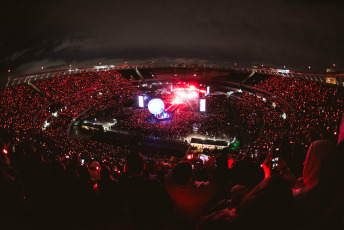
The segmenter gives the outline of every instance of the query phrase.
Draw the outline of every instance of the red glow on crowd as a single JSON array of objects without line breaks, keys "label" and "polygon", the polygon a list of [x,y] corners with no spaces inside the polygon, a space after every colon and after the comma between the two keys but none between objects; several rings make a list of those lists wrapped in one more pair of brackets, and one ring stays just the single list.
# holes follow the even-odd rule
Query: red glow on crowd
[{"label": "red glow on crowd", "polygon": [[95,190],[98,190],[98,186],[96,182],[93,186],[94,191]]},{"label": "red glow on crowd", "polygon": [[173,111],[180,105],[178,104],[172,104],[168,106],[165,110],[166,111]]},{"label": "red glow on crowd", "polygon": [[231,169],[233,165],[234,161],[231,157],[229,160],[228,158],[228,169]]}]

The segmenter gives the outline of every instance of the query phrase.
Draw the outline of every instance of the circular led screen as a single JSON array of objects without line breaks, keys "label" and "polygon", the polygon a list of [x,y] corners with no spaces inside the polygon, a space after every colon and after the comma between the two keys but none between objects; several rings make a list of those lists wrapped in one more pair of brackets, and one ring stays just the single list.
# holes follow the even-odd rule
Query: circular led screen
[{"label": "circular led screen", "polygon": [[155,99],[150,100],[148,104],[148,108],[151,113],[155,115],[162,113],[164,110],[164,103],[161,99],[157,98],[153,98]]}]

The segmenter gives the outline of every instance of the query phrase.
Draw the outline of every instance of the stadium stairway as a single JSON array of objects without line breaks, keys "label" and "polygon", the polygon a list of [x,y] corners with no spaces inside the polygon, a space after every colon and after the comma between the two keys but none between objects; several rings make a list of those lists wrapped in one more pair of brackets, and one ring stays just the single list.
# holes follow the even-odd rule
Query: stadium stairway
[{"label": "stadium stairway", "polygon": [[253,77],[253,76],[255,73],[254,69],[249,75],[249,76],[244,79],[241,83],[241,84],[245,84],[246,81],[252,77]]},{"label": "stadium stairway", "polygon": [[31,82],[29,83],[28,84],[30,88],[31,88],[42,96],[46,98],[51,102],[55,101],[50,97],[41,91],[36,85]]}]

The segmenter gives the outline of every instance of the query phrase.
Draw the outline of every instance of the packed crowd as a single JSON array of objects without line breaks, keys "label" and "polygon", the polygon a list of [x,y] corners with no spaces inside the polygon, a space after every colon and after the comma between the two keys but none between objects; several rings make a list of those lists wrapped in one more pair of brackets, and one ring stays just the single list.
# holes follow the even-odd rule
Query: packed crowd
[{"label": "packed crowd", "polygon": [[312,135],[322,135],[328,138],[338,132],[338,123],[339,123],[344,110],[343,105],[343,98],[336,96],[337,90],[336,88],[327,86],[317,83],[304,81],[291,78],[271,77],[254,86],[273,93],[283,98],[293,106],[295,114],[292,121],[291,134],[293,137],[294,141],[306,142],[306,138],[307,134],[312,133]]},{"label": "packed crowd", "polygon": [[[93,113],[83,116],[83,119],[91,120],[95,118],[99,121],[105,121],[110,120],[115,117],[118,123],[116,125],[115,129],[126,131],[130,133],[135,133],[156,138],[166,138],[172,140],[180,140],[195,132],[193,127],[197,126],[198,133],[206,135],[213,138],[227,137],[236,135],[234,124],[235,123],[229,114],[224,112],[225,109],[228,110],[228,105],[223,106],[223,97],[211,97],[212,99],[207,103],[210,105],[217,108],[219,113],[203,114],[197,112],[197,103],[180,104],[175,111],[173,111],[172,119],[167,122],[157,122],[147,108],[142,109],[132,105],[118,110],[105,113],[105,115],[100,109],[100,113]],[[168,95],[160,95],[159,97],[168,102],[172,100],[172,96]],[[221,104],[221,109],[217,107]],[[221,126],[217,126],[220,122]],[[103,114],[99,116],[101,112]]]},{"label": "packed crowd", "polygon": [[220,114],[228,113],[229,108],[228,99],[227,95],[208,95],[204,98],[206,99],[206,103],[207,111],[211,111],[211,113]]},{"label": "packed crowd", "polygon": [[[131,98],[130,94],[123,94],[131,89],[115,89],[115,90],[107,88],[105,91],[87,91],[68,98],[64,101],[65,107],[55,116],[51,116],[51,119],[48,120],[49,124],[40,134],[40,137],[44,139],[50,149],[54,151],[55,153],[66,154],[72,151],[76,151],[80,152],[86,150],[88,145],[94,145],[98,151],[96,152],[109,151],[109,156],[118,150],[116,147],[112,147],[104,148],[105,144],[95,142],[85,139],[70,139],[68,135],[68,130],[71,130],[73,123],[79,114],[86,110],[91,108],[91,113],[97,110],[104,110],[103,106],[107,107],[107,103],[109,103],[109,107],[118,107],[123,103],[124,103]],[[122,97],[118,99],[118,93],[122,93]],[[112,152],[108,149],[111,148]]]},{"label": "packed crowd", "polygon": [[[86,110],[91,109],[82,119],[97,117],[106,120],[110,110],[118,120],[118,128],[129,132],[178,140],[193,132],[194,123],[199,123],[199,132],[215,137],[223,136],[235,130],[235,123],[225,110],[223,98],[211,97],[213,107],[219,107],[218,113],[205,115],[187,109],[188,105],[182,105],[177,109],[171,122],[167,123],[148,122],[151,116],[147,109],[135,109],[124,105],[131,105],[137,90],[114,72],[79,74],[48,79],[35,83],[43,94],[26,85],[7,88],[0,92],[1,100],[0,117],[1,139],[0,168],[1,200],[0,215],[3,219],[0,229],[49,229],[60,228],[83,229],[228,229],[261,228],[306,229],[343,229],[343,170],[340,164],[343,159],[343,142],[337,147],[331,141],[338,137],[340,119],[343,113],[343,99],[336,97],[336,89],[314,83],[288,78],[270,77],[255,86],[285,98],[295,109],[295,116],[290,116],[291,111],[281,105],[271,106],[271,97],[269,103],[252,94],[242,94],[244,101],[234,101],[234,106],[246,128],[252,135],[258,132],[256,125],[263,120],[265,129],[252,146],[235,150],[226,149],[210,151],[204,148],[203,153],[210,157],[205,160],[195,156],[185,159],[154,157],[145,160],[138,152],[140,141],[129,146],[119,138],[111,144],[101,143],[92,139],[69,139],[67,135],[68,128],[79,114]],[[292,121],[288,127],[282,115],[284,111]]]},{"label": "packed crowd", "polygon": [[192,124],[198,120],[198,114],[193,112],[182,112],[178,110],[173,113],[173,119],[169,122],[157,122],[151,121],[152,114],[146,109],[140,109],[126,108],[123,115],[127,119],[119,120],[118,128],[126,130],[133,132],[141,133],[147,136],[151,136],[161,138],[178,139],[185,138],[188,134],[193,133]]},{"label": "packed crowd", "polygon": [[[206,160],[198,158],[177,160],[173,156],[167,161],[146,160],[140,153],[121,148],[115,153],[110,149],[103,148],[107,151],[96,155],[97,149],[91,145],[87,146],[88,151],[80,152],[76,151],[64,156],[46,154],[44,146],[37,142],[23,142],[14,149],[10,138],[1,132],[1,149],[6,149],[6,154],[1,153],[0,164],[1,202],[0,213],[3,219],[0,224],[1,229],[168,229],[246,229],[250,228],[263,229],[292,229],[342,229],[344,225],[343,218],[344,186],[342,176],[344,172],[341,166],[343,159],[343,141],[338,147],[328,140],[319,140],[312,142],[309,148],[296,148],[297,144],[285,139],[275,141],[272,152],[259,152],[258,157],[250,157],[248,152],[235,152],[225,149],[212,152],[204,151],[210,157]],[[105,159],[110,151],[115,156],[120,153],[121,158],[117,158],[118,164],[114,165]],[[273,160],[278,155],[278,167],[273,167]],[[297,179],[300,170],[302,178]],[[79,145],[86,144],[79,141]]]},{"label": "packed crowd", "polygon": [[[289,126],[288,121],[283,119],[282,116],[285,108],[281,105],[276,105],[276,107],[271,106],[270,103],[265,101],[258,97],[254,95],[248,94],[244,94],[243,97],[246,102],[252,103],[255,107],[254,114],[249,114],[245,117],[246,113],[241,112],[242,108],[236,107],[244,119],[255,118],[246,124],[251,125],[253,132],[249,133],[251,137],[255,137],[255,146],[258,150],[263,147],[270,148],[271,145],[274,139],[285,136],[285,133],[289,131]],[[256,116],[259,114],[261,115],[261,120],[265,123],[260,123]],[[260,131],[261,125],[263,125],[263,129],[262,133],[257,133]],[[251,132],[248,129],[247,132]]]},{"label": "packed crowd", "polygon": [[[245,128],[249,134],[253,136],[258,133],[262,120],[260,112],[261,112],[259,108],[262,108],[256,104],[261,102],[257,100],[253,102],[253,98],[246,98],[249,96],[245,94],[243,96],[244,99],[238,100],[233,99],[233,105],[235,110],[238,111],[239,117],[241,123]],[[264,106],[263,108],[267,107],[268,106]]]},{"label": "packed crowd", "polygon": [[35,114],[40,110],[42,106],[49,103],[48,99],[40,95],[30,87],[27,85],[21,85],[19,86],[6,88],[0,92],[0,111],[1,121],[0,126],[7,129],[12,130],[19,132],[23,135],[31,131],[33,127],[32,126],[32,119]]},{"label": "packed crowd", "polygon": [[55,100],[59,98],[76,92],[106,85],[116,84],[127,81],[119,74],[114,70],[112,71],[90,72],[86,72],[78,74],[74,74],[63,76],[58,76],[46,79],[42,81],[35,83],[36,86],[49,97]]}]

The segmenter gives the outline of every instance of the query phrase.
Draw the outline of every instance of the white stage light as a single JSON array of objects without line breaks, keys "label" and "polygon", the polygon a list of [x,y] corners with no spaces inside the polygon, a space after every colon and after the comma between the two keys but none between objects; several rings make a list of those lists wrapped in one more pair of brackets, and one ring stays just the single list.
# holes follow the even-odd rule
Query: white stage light
[{"label": "white stage light", "polygon": [[165,107],[164,103],[161,99],[157,98],[150,100],[148,104],[148,109],[151,113],[155,115],[159,114],[163,112]]}]

